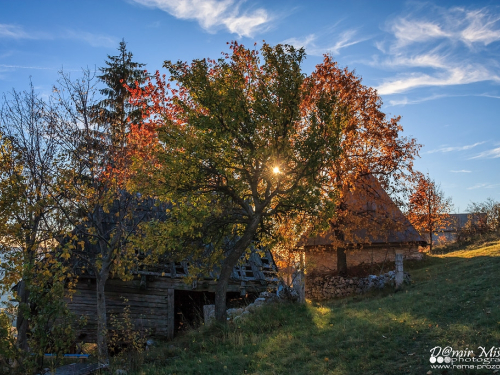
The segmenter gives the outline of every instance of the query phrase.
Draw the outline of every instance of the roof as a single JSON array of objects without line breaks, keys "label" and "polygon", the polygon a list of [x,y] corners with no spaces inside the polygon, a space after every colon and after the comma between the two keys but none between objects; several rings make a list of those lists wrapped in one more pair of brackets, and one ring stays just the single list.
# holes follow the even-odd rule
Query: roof
[{"label": "roof", "polygon": [[[344,219],[343,232],[346,239],[342,242],[348,246],[353,246],[365,244],[388,244],[394,246],[406,244],[417,244],[424,245],[426,242],[386,192],[376,178],[370,175],[356,184],[356,188],[346,193],[344,198],[345,210],[350,213]],[[333,229],[308,239],[304,246],[308,247],[317,246],[328,246],[339,240],[335,230]]]}]

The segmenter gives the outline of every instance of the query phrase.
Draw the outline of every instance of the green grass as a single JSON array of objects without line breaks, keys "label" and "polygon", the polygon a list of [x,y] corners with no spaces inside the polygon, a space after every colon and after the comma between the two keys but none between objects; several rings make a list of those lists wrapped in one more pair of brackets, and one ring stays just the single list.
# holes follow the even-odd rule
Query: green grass
[{"label": "green grass", "polygon": [[[243,322],[225,327],[200,328],[148,352],[141,359],[142,365],[135,375],[164,374],[411,374],[425,374],[430,370],[429,351],[436,346],[451,346],[455,349],[475,349],[479,346],[500,346],[500,242],[496,241],[440,255],[429,256],[423,261],[405,265],[413,277],[413,283],[400,292],[390,290],[318,304],[310,302],[304,305],[284,304],[266,306]],[[493,372],[478,370],[450,370],[446,372],[434,369],[433,374],[471,373],[476,374]]]}]

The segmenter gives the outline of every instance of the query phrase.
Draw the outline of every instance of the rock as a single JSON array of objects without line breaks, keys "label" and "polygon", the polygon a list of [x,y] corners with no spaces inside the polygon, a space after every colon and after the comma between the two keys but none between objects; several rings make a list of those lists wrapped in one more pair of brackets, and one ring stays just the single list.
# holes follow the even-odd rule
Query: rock
[{"label": "rock", "polygon": [[205,305],[203,306],[204,320],[204,324],[206,325],[210,325],[215,319],[215,305]]},{"label": "rock", "polygon": [[127,371],[121,369],[117,369],[115,372],[115,375],[127,375]]},{"label": "rock", "polygon": [[250,313],[255,311],[257,307],[257,306],[252,303],[247,306],[246,305],[245,312],[246,312]]}]

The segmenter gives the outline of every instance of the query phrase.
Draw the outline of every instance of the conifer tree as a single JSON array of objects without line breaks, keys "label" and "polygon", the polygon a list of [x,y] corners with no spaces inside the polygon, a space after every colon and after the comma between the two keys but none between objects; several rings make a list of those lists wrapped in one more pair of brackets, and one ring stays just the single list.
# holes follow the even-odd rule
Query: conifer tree
[{"label": "conifer tree", "polygon": [[99,91],[105,97],[99,102],[98,121],[102,127],[109,127],[111,136],[112,144],[116,146],[124,146],[128,127],[129,122],[138,123],[142,118],[142,109],[137,107],[133,108],[129,103],[130,92],[124,87],[125,83],[129,88],[136,88],[145,82],[147,75],[143,68],[147,64],[137,63],[132,60],[133,56],[132,52],[128,51],[125,41],[123,39],[118,47],[119,54],[115,56],[108,55],[105,62],[106,66],[99,69],[102,74],[97,77],[107,86]]}]

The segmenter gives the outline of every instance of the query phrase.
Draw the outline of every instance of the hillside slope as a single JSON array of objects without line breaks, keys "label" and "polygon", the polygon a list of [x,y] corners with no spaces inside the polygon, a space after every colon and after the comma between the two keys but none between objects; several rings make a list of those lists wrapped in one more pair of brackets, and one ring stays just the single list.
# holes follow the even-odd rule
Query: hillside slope
[{"label": "hillside slope", "polygon": [[401,292],[387,290],[360,297],[356,297],[320,304],[310,303],[303,305],[284,304],[265,307],[240,324],[194,331],[146,354],[143,364],[137,374],[379,374],[425,374],[430,370],[433,374],[474,373],[491,373],[493,370],[445,370],[431,369],[430,350],[436,346],[450,346],[456,350],[471,349],[478,353],[477,346],[500,347],[500,242],[492,242],[439,256],[430,256],[422,262],[407,265],[414,281]]}]

